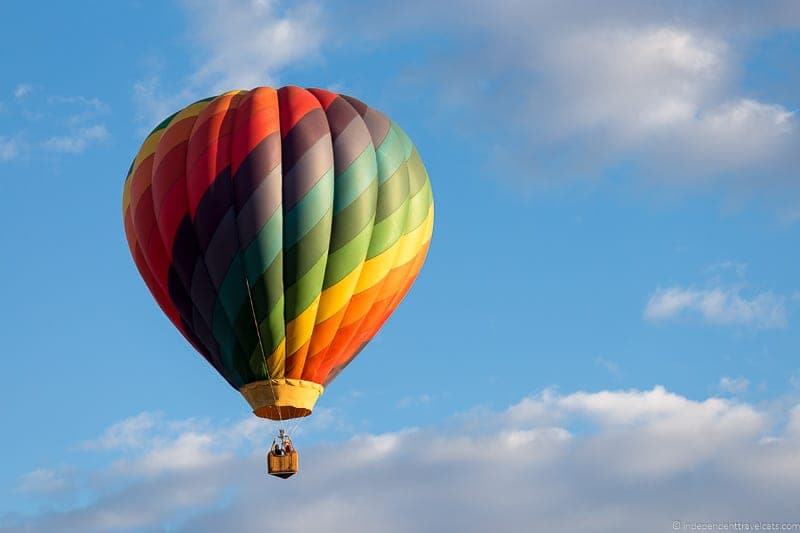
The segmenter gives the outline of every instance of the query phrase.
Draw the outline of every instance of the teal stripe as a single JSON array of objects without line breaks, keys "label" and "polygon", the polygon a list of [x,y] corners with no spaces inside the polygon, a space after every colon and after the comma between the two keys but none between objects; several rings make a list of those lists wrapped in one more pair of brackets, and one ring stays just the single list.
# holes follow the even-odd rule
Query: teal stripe
[{"label": "teal stripe", "polygon": [[228,318],[221,307],[217,305],[214,310],[212,318],[212,334],[217,341],[219,346],[221,363],[228,373],[236,377],[232,381],[237,388],[251,381],[251,377],[246,365],[242,366],[242,359],[240,351],[238,348],[236,335],[231,326]]},{"label": "teal stripe", "polygon": [[223,281],[218,290],[218,295],[217,304],[222,306],[228,316],[232,318],[237,316],[239,310],[245,302],[247,298],[247,291],[245,283],[241,276],[243,270],[241,254],[240,253],[235,256]]},{"label": "teal stripe", "polygon": [[364,190],[377,178],[377,163],[375,157],[375,153],[370,143],[345,171],[338,175],[335,179],[334,214],[338,213],[344,209],[359,197]]},{"label": "teal stripe", "polygon": [[276,211],[258,232],[255,238],[247,248],[244,253],[245,268],[247,273],[248,280],[252,286],[259,277],[264,273],[265,267],[273,262],[282,249],[283,216],[280,206]]},{"label": "teal stripe", "polygon": [[385,181],[394,174],[394,173],[406,159],[404,142],[401,137],[394,128],[390,128],[389,132],[380,146],[376,151],[376,156],[379,172],[379,179],[382,184]]},{"label": "teal stripe", "polygon": [[287,248],[299,242],[318,222],[332,206],[334,185],[333,176],[334,171],[332,166],[314,186],[284,217],[284,223],[283,248]]}]

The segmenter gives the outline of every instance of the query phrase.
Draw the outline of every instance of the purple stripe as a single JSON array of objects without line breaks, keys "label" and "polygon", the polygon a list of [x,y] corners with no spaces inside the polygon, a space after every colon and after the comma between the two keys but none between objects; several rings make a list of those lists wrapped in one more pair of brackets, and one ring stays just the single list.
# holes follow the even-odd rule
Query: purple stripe
[{"label": "purple stripe", "polygon": [[305,195],[333,165],[333,154],[330,136],[326,134],[322,137],[311,147],[302,156],[284,176],[283,185],[283,208],[286,213],[299,202]]},{"label": "purple stripe", "polygon": [[234,257],[239,250],[239,244],[236,235],[236,231],[235,214],[232,205],[220,222],[213,236],[205,253],[205,260],[209,274],[214,285],[218,290],[222,283],[229,269],[231,263]]},{"label": "purple stripe", "polygon": [[239,232],[239,239],[243,251],[252,241],[258,232],[276,211],[279,207],[282,200],[282,168],[278,166],[270,172],[238,212],[237,219],[237,225]]},{"label": "purple stripe", "polygon": [[335,172],[337,176],[347,169],[358,156],[360,156],[371,142],[371,137],[367,128],[362,119],[357,115],[334,141],[333,145],[335,157],[334,161],[335,165]]},{"label": "purple stripe", "polygon": [[289,171],[294,165],[322,136],[330,133],[325,112],[320,108],[315,108],[304,115],[289,131],[282,142],[282,163],[285,170]]},{"label": "purple stripe", "polygon": [[281,148],[280,133],[276,131],[265,138],[254,147],[245,158],[233,177],[237,210],[242,208],[253,193],[273,170],[281,165]]}]

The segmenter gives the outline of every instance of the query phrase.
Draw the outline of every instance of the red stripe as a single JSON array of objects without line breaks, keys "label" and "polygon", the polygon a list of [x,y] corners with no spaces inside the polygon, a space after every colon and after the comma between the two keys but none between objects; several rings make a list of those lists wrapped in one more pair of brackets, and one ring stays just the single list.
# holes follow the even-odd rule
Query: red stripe
[{"label": "red stripe", "polygon": [[165,197],[178,181],[184,180],[184,172],[187,148],[187,141],[182,141],[170,149],[164,155],[157,151],[159,164],[155,169],[152,180],[152,191],[156,214],[160,213]]},{"label": "red stripe", "polygon": [[131,198],[129,208],[135,213],[138,203],[145,192],[151,185],[152,166],[154,159],[153,154],[144,159],[135,172],[131,179]]},{"label": "red stripe", "polygon": [[235,110],[238,99],[237,95],[225,95],[217,98],[201,112],[189,139],[189,143],[187,159],[187,188],[189,195],[189,204],[191,215],[195,216],[199,203],[220,172],[230,164],[230,135],[233,126],[235,114],[230,111]]},{"label": "red stripe", "polygon": [[231,149],[231,173],[234,175],[248,154],[264,139],[271,134],[279,130],[280,126],[277,92],[273,88],[261,87],[249,92],[240,102],[237,109]]},{"label": "red stripe", "polygon": [[313,94],[326,111],[331,104],[339,95],[335,93],[323,89],[315,88],[311,88],[307,91]]},{"label": "red stripe", "polygon": [[280,124],[282,137],[285,137],[292,128],[309,112],[320,107],[319,101],[310,93],[304,89],[294,86],[287,86],[278,89]]},{"label": "red stripe", "polygon": [[179,225],[183,219],[189,212],[189,207],[186,186],[186,182],[182,176],[166,194],[163,199],[160,210],[156,215],[158,227],[166,249],[171,259]]}]

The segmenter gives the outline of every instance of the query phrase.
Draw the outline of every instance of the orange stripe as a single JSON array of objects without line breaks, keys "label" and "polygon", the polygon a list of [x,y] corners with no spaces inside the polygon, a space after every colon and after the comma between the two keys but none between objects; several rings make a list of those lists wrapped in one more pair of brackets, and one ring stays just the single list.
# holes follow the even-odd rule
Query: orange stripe
[{"label": "orange stripe", "polygon": [[[414,265],[407,272],[406,277],[398,280],[393,297],[389,297],[382,300],[374,301],[369,307],[369,311],[361,319],[350,323],[340,329],[325,358],[312,380],[321,383],[326,381],[332,370],[340,367],[348,362],[353,356],[356,350],[365,342],[370,340],[377,332],[385,321],[389,317],[400,302],[424,264],[429,246],[430,239],[413,260],[395,270]],[[372,287],[369,291],[378,291],[383,292],[382,286],[394,272],[391,272],[384,281]],[[376,318],[372,318],[373,312],[377,314]]]},{"label": "orange stripe", "polygon": [[357,331],[360,323],[356,323],[348,326],[341,327],[325,358],[324,358],[312,380],[321,384],[328,376],[332,370],[337,366],[339,362],[347,360],[351,354],[344,351],[350,343],[350,341]]},{"label": "orange stripe", "polygon": [[291,355],[286,358],[285,369],[285,378],[300,379],[303,371],[303,366],[309,346],[309,342],[307,342]]},{"label": "orange stripe", "polygon": [[194,217],[201,200],[221,170],[228,166],[230,161],[230,136],[234,121],[235,113],[231,112],[236,109],[238,101],[238,95],[231,94],[218,97],[198,115],[196,122],[189,139],[186,167],[187,186],[190,214]]},{"label": "orange stripe", "polygon": [[154,154],[155,160],[153,167],[157,169],[164,157],[174,148],[181,143],[186,142],[192,130],[196,117],[191,116],[168,126],[158,143]]},{"label": "orange stripe", "polygon": [[324,360],[326,355],[330,348],[336,335],[340,328],[340,325],[345,313],[344,308],[321,323],[316,325],[312,335],[311,343],[309,351],[312,355],[308,357],[303,372],[302,379],[311,380]]},{"label": "orange stripe", "polygon": [[237,115],[233,138],[232,155],[232,174],[235,174],[239,167],[252,150],[265,138],[278,131],[280,127],[277,92],[272,88],[260,87],[251,91],[243,97],[238,106]]},{"label": "orange stripe", "polygon": [[[414,281],[421,270],[424,262],[427,251],[427,244],[425,248],[411,263],[410,267],[407,271],[407,275],[394,295],[389,298],[382,312],[377,312],[374,314],[370,313],[370,324],[366,326],[362,325],[363,330],[356,335],[358,342],[354,343],[356,346],[368,341],[377,334],[377,333],[399,305],[408,292]],[[371,319],[374,315],[376,319]]]},{"label": "orange stripe", "polygon": [[321,108],[319,101],[310,93],[304,89],[294,86],[287,86],[278,89],[278,93],[280,113],[280,125],[282,137],[285,137],[294,126],[310,111]]}]

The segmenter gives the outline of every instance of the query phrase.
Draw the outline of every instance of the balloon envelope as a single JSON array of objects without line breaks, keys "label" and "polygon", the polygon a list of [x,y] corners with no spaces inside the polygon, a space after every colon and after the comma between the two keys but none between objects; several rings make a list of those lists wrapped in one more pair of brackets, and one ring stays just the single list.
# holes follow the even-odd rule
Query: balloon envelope
[{"label": "balloon envelope", "polygon": [[289,86],[230,92],[191,104],[163,121],[144,141],[125,181],[123,200],[124,225],[129,247],[141,276],[165,314],[204,358],[246,398],[258,416],[281,420],[309,415],[324,387],[361,351],[405,296],[424,263],[433,229],[433,196],[426,171],[414,144],[393,121],[354,98],[322,90]]}]

